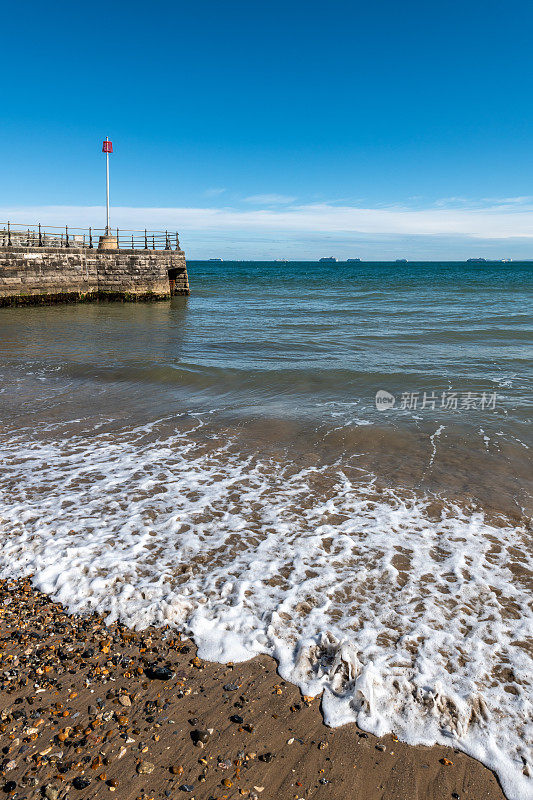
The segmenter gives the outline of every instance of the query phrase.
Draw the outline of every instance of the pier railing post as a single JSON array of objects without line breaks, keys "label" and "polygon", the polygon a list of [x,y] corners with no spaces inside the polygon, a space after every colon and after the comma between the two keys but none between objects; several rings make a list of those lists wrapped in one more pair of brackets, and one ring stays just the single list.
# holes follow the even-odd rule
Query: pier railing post
[{"label": "pier railing post", "polygon": [[8,240],[8,245],[9,247],[12,246],[11,237],[10,224],[9,220],[7,224]]},{"label": "pier railing post", "polygon": [[89,231],[89,249],[93,249],[92,236],[92,229],[90,226]]},{"label": "pier railing post", "polygon": [[65,247],[69,248],[69,239],[68,230],[68,226],[65,226],[66,231],[65,236],[66,234],[66,242]]},{"label": "pier railing post", "polygon": [[38,237],[39,247],[42,247],[43,245],[41,228],[41,224],[39,222],[38,229]]}]

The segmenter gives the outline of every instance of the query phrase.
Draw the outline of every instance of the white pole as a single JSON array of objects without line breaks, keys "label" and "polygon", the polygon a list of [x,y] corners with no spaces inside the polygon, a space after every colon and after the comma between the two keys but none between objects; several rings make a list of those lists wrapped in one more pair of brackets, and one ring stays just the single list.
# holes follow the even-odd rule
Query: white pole
[{"label": "white pole", "polygon": [[[106,149],[106,213],[106,235],[109,236],[110,234],[109,196],[109,153]],[[108,137],[106,137],[106,142],[108,141]]]}]

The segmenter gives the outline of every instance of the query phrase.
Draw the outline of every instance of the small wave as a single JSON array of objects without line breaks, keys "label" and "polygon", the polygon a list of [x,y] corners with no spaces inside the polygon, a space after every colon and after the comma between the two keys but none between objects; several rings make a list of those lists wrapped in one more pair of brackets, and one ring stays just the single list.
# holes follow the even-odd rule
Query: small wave
[{"label": "small wave", "polygon": [[337,465],[296,467],[278,453],[262,459],[241,453],[231,438],[194,436],[203,420],[190,418],[188,426],[169,432],[169,421],[111,433],[96,430],[90,439],[80,436],[33,438],[22,432],[3,440],[3,470],[0,478],[1,576],[33,574],[37,586],[74,612],[99,611],[138,628],[165,623],[183,628],[195,637],[201,657],[218,661],[241,661],[263,652],[277,657],[281,674],[308,694],[322,693],[326,723],[337,726],[351,720],[379,735],[391,730],[409,743],[452,743],[496,770],[510,800],[530,797],[532,760],[525,744],[533,738],[531,688],[532,664],[529,643],[533,622],[528,596],[531,543],[528,530],[432,499],[378,488],[372,480],[357,484]]}]

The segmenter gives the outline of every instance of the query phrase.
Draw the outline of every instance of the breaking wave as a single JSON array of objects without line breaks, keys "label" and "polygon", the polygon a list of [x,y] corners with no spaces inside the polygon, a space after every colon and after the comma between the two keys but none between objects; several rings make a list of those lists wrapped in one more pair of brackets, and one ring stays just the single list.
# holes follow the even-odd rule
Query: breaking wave
[{"label": "breaking wave", "polygon": [[167,624],[182,627],[196,639],[201,657],[217,661],[243,661],[263,652],[276,656],[282,676],[298,684],[306,695],[322,693],[325,722],[333,726],[352,721],[379,735],[392,731],[408,743],[452,743],[495,770],[510,800],[531,798],[533,764],[525,743],[533,739],[531,688],[533,615],[529,605],[531,540],[528,529],[435,499],[378,487],[371,478],[356,481],[341,464],[296,466],[281,455],[259,456],[243,453],[231,438],[193,436],[201,420],[179,429],[157,423],[112,433],[30,436],[26,430],[3,437],[3,469],[0,476],[1,576],[33,574],[37,587],[76,613],[97,610],[137,628]]}]

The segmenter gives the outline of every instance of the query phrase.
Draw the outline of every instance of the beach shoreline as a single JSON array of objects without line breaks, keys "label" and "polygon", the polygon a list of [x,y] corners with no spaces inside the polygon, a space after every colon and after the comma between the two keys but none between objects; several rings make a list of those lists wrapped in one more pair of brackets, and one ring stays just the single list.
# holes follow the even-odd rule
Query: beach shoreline
[{"label": "beach shoreline", "polygon": [[193,643],[168,629],[152,628],[135,632],[120,624],[105,625],[104,616],[74,616],[33,587],[29,578],[0,580],[1,719],[0,732],[2,786],[6,795],[16,800],[106,797],[115,792],[117,797],[143,800],[182,796],[203,800],[229,800],[240,797],[287,800],[299,798],[364,798],[368,800],[457,800],[506,800],[495,774],[454,747],[406,745],[390,735],[379,738],[361,731],[354,723],[333,729],[323,725],[319,698],[303,698],[297,687],[280,679],[274,659],[263,655],[239,664],[220,664],[199,660]]}]

